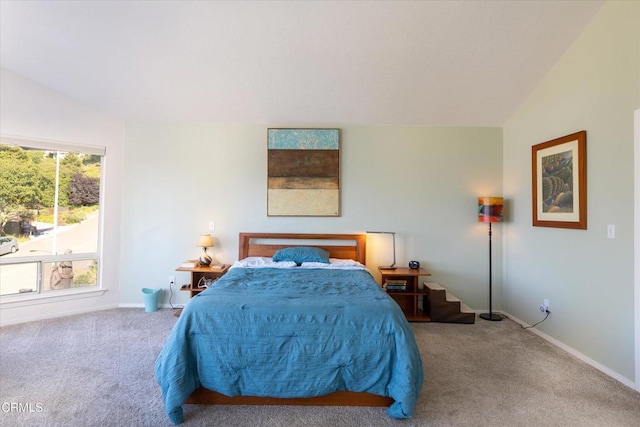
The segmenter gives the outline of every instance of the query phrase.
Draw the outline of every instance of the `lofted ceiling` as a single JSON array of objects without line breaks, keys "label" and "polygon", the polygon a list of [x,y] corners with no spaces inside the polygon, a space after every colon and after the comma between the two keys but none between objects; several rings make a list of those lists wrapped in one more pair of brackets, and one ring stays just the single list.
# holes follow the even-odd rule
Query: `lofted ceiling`
[{"label": "lofted ceiling", "polygon": [[502,126],[568,48],[603,5],[604,1],[497,1],[55,1],[0,1],[0,59],[2,67],[38,82],[69,97],[110,114],[130,121],[201,121],[245,123],[422,125],[437,126]]}]

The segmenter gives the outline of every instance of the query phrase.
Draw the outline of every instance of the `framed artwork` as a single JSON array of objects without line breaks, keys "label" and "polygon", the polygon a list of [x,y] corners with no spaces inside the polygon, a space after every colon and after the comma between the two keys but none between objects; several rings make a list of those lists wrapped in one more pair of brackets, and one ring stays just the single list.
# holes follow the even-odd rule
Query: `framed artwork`
[{"label": "framed artwork", "polygon": [[532,196],[533,226],[580,229],[587,229],[587,199],[586,176],[586,130],[532,146]]},{"label": "framed artwork", "polygon": [[339,129],[305,129],[269,128],[267,137],[268,153],[267,216],[340,216],[340,152]]}]

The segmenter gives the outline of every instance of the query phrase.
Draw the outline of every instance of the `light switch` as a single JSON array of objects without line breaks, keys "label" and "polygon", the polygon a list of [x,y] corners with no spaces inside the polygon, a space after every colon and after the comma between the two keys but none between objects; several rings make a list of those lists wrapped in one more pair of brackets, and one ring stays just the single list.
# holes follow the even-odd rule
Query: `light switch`
[{"label": "light switch", "polygon": [[214,221],[213,220],[208,222],[208,227],[209,231],[214,231],[215,225]]},{"label": "light switch", "polygon": [[607,238],[610,239],[615,239],[615,225],[607,225]]}]

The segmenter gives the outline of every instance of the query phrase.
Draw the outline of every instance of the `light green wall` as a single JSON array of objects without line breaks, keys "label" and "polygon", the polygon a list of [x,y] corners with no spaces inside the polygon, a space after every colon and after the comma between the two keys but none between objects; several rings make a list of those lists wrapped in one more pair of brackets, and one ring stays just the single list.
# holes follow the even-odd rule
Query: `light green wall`
[{"label": "light green wall", "polygon": [[[473,309],[488,309],[488,241],[486,225],[476,223],[477,196],[500,194],[502,178],[502,130],[495,128],[444,128],[326,125],[341,128],[341,217],[300,218],[266,217],[266,188],[267,166],[266,125],[200,124],[161,124],[127,123],[125,130],[125,151],[122,228],[122,303],[142,303],[141,287],[168,288],[168,276],[176,274],[179,285],[189,280],[187,273],[175,273],[174,268],[183,260],[197,257],[200,251],[195,245],[199,233],[207,232],[207,222],[214,218],[216,226],[214,254],[221,262],[230,263],[238,258],[238,233],[242,231],[344,233],[384,230],[397,231],[397,256],[400,265],[406,265],[410,259],[417,259],[434,274],[433,279],[447,286]],[[501,229],[496,226],[494,250],[494,284],[499,285],[501,278]],[[390,262],[370,244],[367,263],[377,276],[376,266]],[[181,292],[172,302],[185,302],[187,295]]]},{"label": "light green wall", "polygon": [[[640,2],[608,2],[593,21],[504,127],[504,194],[512,203],[511,221],[504,226],[506,234],[503,303],[507,312],[530,324],[540,320],[539,304],[546,298],[550,300],[551,316],[537,329],[630,380],[634,381],[633,182],[633,113],[640,105]],[[580,130],[587,130],[588,230],[577,230],[531,227],[531,146]],[[617,232],[615,240],[607,239],[606,224],[615,224]]]}]

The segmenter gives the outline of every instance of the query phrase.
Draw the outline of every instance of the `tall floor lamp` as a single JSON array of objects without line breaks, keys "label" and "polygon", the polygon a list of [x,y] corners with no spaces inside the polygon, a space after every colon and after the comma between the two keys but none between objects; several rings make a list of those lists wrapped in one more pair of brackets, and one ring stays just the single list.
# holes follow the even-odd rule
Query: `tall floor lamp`
[{"label": "tall floor lamp", "polygon": [[492,311],[492,227],[492,223],[496,222],[498,223],[503,221],[503,197],[478,197],[478,222],[489,223],[489,308],[489,313],[481,313],[479,318],[492,321],[501,321],[503,317]]}]

